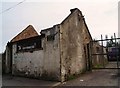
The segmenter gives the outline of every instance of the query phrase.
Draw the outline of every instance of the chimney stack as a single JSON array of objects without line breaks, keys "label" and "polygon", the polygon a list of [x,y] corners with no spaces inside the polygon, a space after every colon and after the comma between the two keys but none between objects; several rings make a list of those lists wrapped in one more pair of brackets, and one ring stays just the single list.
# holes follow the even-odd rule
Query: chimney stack
[{"label": "chimney stack", "polygon": [[75,9],[70,9],[71,13],[72,13],[79,8],[73,8]]}]

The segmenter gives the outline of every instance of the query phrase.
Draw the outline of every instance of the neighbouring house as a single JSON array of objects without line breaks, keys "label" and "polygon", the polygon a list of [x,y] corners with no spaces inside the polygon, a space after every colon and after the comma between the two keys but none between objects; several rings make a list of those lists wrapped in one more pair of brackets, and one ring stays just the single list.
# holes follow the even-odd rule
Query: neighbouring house
[{"label": "neighbouring house", "polygon": [[89,51],[89,44],[92,39],[84,17],[79,9],[75,8],[70,10],[71,12],[68,17],[67,17],[59,24],[53,26],[53,27],[42,30],[41,29],[40,35],[36,32],[34,28],[30,25],[15,37],[7,44],[6,49],[6,65],[5,63],[6,69],[6,73],[10,73],[14,75],[19,75],[29,77],[40,78],[48,80],[53,80],[60,81],[62,82],[67,80],[72,76],[78,75],[88,70],[90,70]]},{"label": "neighbouring house", "polygon": [[6,56],[5,58],[6,54],[5,52],[1,54],[1,70],[4,75],[5,72],[5,62]]},{"label": "neighbouring house", "polygon": [[99,44],[99,42],[93,41],[92,50],[91,51],[93,55],[92,56],[92,67],[95,68],[101,68],[105,67],[108,62],[107,53],[107,49],[106,51],[107,48],[106,47]]}]

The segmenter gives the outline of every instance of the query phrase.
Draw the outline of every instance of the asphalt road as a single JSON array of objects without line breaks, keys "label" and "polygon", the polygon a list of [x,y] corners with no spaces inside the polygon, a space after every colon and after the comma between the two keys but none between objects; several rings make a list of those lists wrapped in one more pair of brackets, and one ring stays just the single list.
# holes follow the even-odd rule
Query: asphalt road
[{"label": "asphalt road", "polygon": [[117,70],[113,69],[109,69],[105,70],[107,69],[103,69],[101,70],[95,70],[92,72],[91,73],[89,72],[80,76],[79,78],[68,81],[63,83],[64,84],[58,85],[61,86],[118,86],[118,81]]},{"label": "asphalt road", "polygon": [[[84,88],[80,86],[90,86],[88,87],[95,86],[104,86],[104,88],[105,88],[106,85],[107,87],[107,88],[111,87],[115,87],[114,88],[120,85],[120,75],[118,75],[118,71],[120,74],[120,71],[117,69],[100,69],[98,70],[93,70],[92,72],[88,72],[79,76],[78,78],[64,82],[64,83],[57,82],[47,81],[40,80],[27,78],[19,77],[13,77],[8,75],[4,75],[3,77],[2,84],[3,82],[3,86],[9,86],[11,88],[10,86],[19,86],[23,88],[27,88],[28,85],[31,88],[38,87],[36,88],[41,88],[41,86],[46,86],[51,88],[52,87],[58,88],[61,87],[79,86],[80,88]],[[23,86],[27,86],[26,87],[22,87]]]},{"label": "asphalt road", "polygon": [[3,86],[21,86],[20,88],[23,86],[28,86],[37,87],[39,88],[41,86],[45,86],[52,87],[56,86],[56,88],[58,87],[65,86],[118,86],[118,81],[117,70],[113,69],[103,69],[101,70],[94,70],[93,72],[89,72],[85,74],[83,74],[79,77],[75,79],[71,80],[68,81],[60,84],[59,82],[44,81],[42,80],[33,79],[20,77],[14,77],[6,75],[3,76]]},{"label": "asphalt road", "polygon": [[22,77],[18,77],[14,76],[15,77],[8,75],[3,75],[2,84],[2,86],[10,86],[8,87],[13,86],[20,87],[20,88],[24,86],[25,87],[31,87],[29,86],[34,87],[41,87],[42,86],[51,87],[56,85],[60,83],[59,82],[47,81],[40,80],[36,79],[26,78]]},{"label": "asphalt road", "polygon": [[[97,87],[101,86],[106,87],[104,86],[109,87],[116,87],[118,88],[118,85],[120,88],[120,68],[119,70],[117,69],[97,69],[95,70],[95,69],[91,71],[93,72],[88,72],[79,76],[77,79],[74,79],[63,83],[58,86],[58,87],[69,86],[85,86],[83,87],[87,86],[90,87],[92,86]],[[107,68],[117,68],[116,62],[110,62],[107,66]]]}]

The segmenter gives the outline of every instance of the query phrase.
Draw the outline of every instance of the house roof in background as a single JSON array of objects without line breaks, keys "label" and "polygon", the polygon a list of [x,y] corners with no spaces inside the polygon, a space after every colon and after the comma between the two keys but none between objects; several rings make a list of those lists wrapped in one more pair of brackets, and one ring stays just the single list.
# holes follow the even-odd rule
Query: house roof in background
[{"label": "house roof in background", "polygon": [[14,42],[25,39],[37,36],[39,35],[32,25],[27,26],[22,32],[21,32],[10,41],[10,42]]}]

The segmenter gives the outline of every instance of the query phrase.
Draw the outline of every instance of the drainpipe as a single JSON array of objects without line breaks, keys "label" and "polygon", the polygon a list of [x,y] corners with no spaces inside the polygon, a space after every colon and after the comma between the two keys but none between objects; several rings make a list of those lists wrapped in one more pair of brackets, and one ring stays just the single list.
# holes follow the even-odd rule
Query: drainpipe
[{"label": "drainpipe", "polygon": [[59,46],[60,58],[60,80],[62,84],[65,80],[64,74],[63,70],[64,72],[63,67],[63,60],[62,56],[63,54],[62,45],[61,40],[62,42],[62,35],[61,26],[60,24],[59,33]]}]

